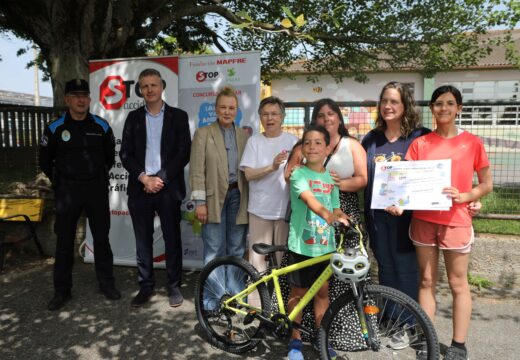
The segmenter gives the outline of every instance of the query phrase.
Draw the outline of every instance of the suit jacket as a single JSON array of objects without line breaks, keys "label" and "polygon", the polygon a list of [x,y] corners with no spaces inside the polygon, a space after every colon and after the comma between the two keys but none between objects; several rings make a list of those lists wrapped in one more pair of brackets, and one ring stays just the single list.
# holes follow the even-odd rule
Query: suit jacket
[{"label": "suit jacket", "polygon": [[[190,160],[190,177],[191,199],[196,200],[205,200],[208,208],[208,222],[213,223],[221,223],[221,214],[228,188],[229,181],[228,174],[228,165],[227,154],[224,142],[224,137],[217,121],[212,124],[198,129],[194,135]],[[237,169],[238,183],[238,187],[240,191],[240,207],[237,215],[236,224],[248,224],[248,218],[247,208],[248,202],[248,184],[243,172]],[[239,164],[249,135],[243,129],[235,128]]]},{"label": "suit jacket", "polygon": [[[180,109],[169,106],[165,103],[164,118],[161,139],[161,169],[156,175],[164,181],[165,186],[160,192],[168,192],[175,199],[180,201],[184,199],[186,192],[184,177],[184,168],[189,161],[191,144],[191,138],[187,113]],[[138,179],[139,175],[145,171],[146,135],[146,112],[144,106],[129,113],[124,126],[120,154],[122,164],[129,173],[127,194],[133,197],[144,193],[144,186]]]}]

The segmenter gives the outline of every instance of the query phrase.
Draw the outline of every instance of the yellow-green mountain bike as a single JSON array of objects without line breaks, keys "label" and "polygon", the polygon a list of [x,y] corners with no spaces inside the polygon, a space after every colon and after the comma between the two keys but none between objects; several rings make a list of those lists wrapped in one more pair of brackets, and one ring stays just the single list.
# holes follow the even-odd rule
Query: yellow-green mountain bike
[{"label": "yellow-green mountain bike", "polygon": [[[292,329],[297,329],[312,336],[319,350],[321,359],[334,359],[331,354],[336,353],[336,359],[412,359],[437,360],[439,356],[439,344],[433,324],[416,301],[398,290],[383,286],[370,284],[366,280],[370,265],[362,240],[362,232],[356,223],[347,228],[336,226],[341,235],[337,251],[282,268],[274,268],[262,275],[245,259],[234,257],[217,258],[207,264],[200,273],[195,289],[195,303],[197,316],[206,340],[216,347],[232,353],[242,353],[252,349],[269,334],[280,339],[289,339]],[[332,275],[343,281],[349,282],[352,290],[344,293],[331,303],[322,320],[319,330],[307,329],[293,320],[313,298],[321,287]],[[291,312],[286,312],[279,281],[279,277],[321,262],[330,263]],[[347,348],[342,348],[342,342],[334,340],[348,335],[349,330],[340,320],[344,311],[356,311],[359,322],[359,329],[366,344],[365,351],[351,351]],[[274,252],[288,250],[283,246],[272,246],[257,243],[253,248],[256,252],[266,255],[274,263]],[[342,249],[343,238],[356,234],[360,238],[358,247]],[[409,346],[396,350],[395,339],[406,335]],[[270,291],[274,292],[279,311],[272,311]],[[328,337],[334,330],[335,336]]]}]

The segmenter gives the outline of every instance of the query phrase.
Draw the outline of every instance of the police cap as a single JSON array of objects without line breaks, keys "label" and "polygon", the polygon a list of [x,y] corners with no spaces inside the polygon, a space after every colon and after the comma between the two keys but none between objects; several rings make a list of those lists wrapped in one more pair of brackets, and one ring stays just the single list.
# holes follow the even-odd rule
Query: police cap
[{"label": "police cap", "polygon": [[89,86],[88,82],[86,80],[82,79],[73,79],[68,81],[65,85],[65,94],[66,94],[74,92],[83,92],[90,93]]}]

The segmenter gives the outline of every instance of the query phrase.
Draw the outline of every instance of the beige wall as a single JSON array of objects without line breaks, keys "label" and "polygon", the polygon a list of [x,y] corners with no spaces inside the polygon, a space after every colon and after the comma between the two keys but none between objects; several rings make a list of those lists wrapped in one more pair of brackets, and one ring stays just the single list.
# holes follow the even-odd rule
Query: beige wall
[{"label": "beige wall", "polygon": [[[424,82],[423,74],[415,73],[395,72],[397,73],[379,73],[369,74],[369,81],[365,84],[356,82],[352,79],[345,79],[340,83],[336,83],[332,77],[328,75],[323,75],[317,83],[308,82],[305,75],[297,76],[292,80],[287,78],[272,80],[272,94],[279,97],[285,101],[296,102],[307,102],[314,101],[320,98],[329,97],[337,101],[354,101],[377,100],[381,89],[388,81],[399,81],[407,83],[414,83],[415,87],[415,100],[423,100]],[[437,74],[435,78],[435,87],[448,82],[506,80],[520,80],[520,70],[481,70],[479,71],[455,71]]]},{"label": "beige wall", "polygon": [[321,76],[320,81],[316,83],[306,81],[306,76],[298,76],[293,80],[286,78],[272,81],[272,93],[285,101],[296,102],[305,102],[314,101],[320,98],[328,97],[338,101],[354,101],[377,100],[381,89],[384,85],[390,81],[398,81],[415,84],[415,92],[416,96],[422,97],[423,85],[423,76],[416,73],[382,73],[382,74],[369,74],[370,80],[365,84],[356,82],[352,79],[344,79],[342,83],[336,83],[334,79],[328,75]]}]

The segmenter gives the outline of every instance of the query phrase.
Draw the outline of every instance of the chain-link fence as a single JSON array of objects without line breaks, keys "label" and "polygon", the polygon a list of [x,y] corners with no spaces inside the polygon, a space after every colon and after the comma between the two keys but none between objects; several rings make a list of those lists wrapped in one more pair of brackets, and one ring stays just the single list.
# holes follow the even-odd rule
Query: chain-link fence
[{"label": "chain-link fence", "polygon": [[[481,138],[490,159],[494,183],[494,191],[482,200],[484,205],[482,213],[487,214],[512,215],[520,216],[520,102],[478,101],[480,102],[467,102],[464,106],[461,116],[457,121],[457,125]],[[361,140],[365,134],[373,128],[377,113],[377,102],[337,102],[340,106],[347,127],[351,135]],[[286,103],[286,115],[284,123],[284,130],[295,134],[301,137],[305,125],[309,123],[313,108],[311,103]],[[418,102],[418,110],[422,117],[422,122],[426,127],[435,128],[427,101]]]}]

